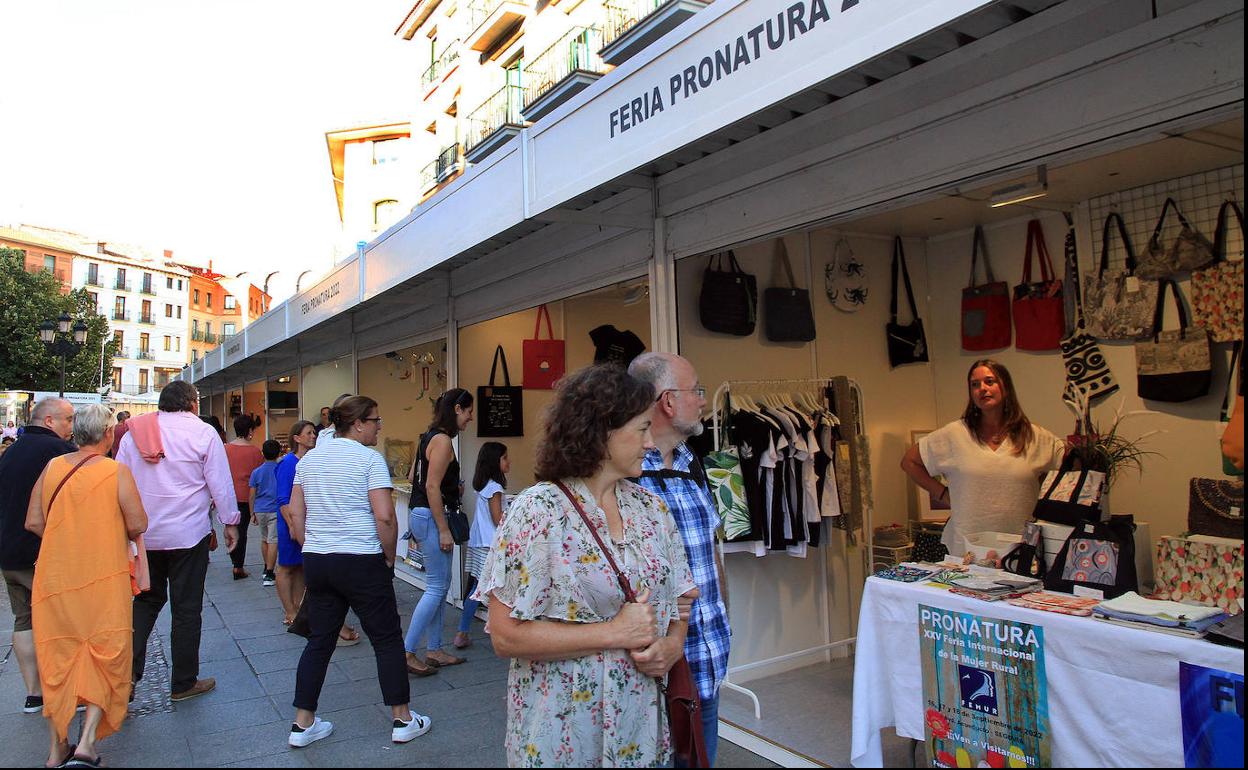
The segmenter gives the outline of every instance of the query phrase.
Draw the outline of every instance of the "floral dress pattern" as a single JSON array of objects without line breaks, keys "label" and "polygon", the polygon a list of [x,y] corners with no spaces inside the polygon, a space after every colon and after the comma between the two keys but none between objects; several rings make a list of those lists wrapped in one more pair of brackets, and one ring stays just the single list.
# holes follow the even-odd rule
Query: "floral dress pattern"
[{"label": "floral dress pattern", "polygon": [[[509,673],[505,749],[511,767],[667,767],[671,758],[671,740],[657,683],[639,671],[626,650],[606,650],[590,656],[554,661],[512,660]],[[541,619],[569,623],[600,623],[615,617],[625,600],[612,569],[572,505],[553,483],[539,483],[517,496],[500,527],[480,579],[477,598],[492,594],[512,608],[511,617],[525,621]],[[657,632],[662,636],[677,613],[676,598],[696,587],[687,563],[683,542],[670,513],[661,499],[632,482],[618,482],[616,496],[623,523],[624,542],[613,542],[607,534],[606,515],[579,481],[566,481],[637,592],[648,587],[657,618]]]}]

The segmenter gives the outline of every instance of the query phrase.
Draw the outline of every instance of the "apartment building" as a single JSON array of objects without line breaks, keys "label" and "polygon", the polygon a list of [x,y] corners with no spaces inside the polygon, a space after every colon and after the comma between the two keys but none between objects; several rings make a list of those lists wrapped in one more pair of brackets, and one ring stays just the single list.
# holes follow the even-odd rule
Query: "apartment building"
[{"label": "apartment building", "polygon": [[186,297],[188,312],[189,363],[197,362],[205,353],[238,333],[250,323],[268,311],[271,299],[265,291],[241,277],[232,278],[214,271],[210,260],[207,268],[191,265],[178,265],[189,274]]},{"label": "apartment building", "polygon": [[70,278],[73,266],[73,261],[78,245],[74,240],[58,237],[53,233],[14,228],[0,227],[0,248],[16,249],[24,254],[25,268],[28,272],[43,270],[54,274],[60,283],[62,293],[69,293],[71,286]]},{"label": "apartment building", "polygon": [[394,33],[416,45],[421,72],[410,147],[419,169],[420,200],[428,197],[459,175],[468,164],[482,162],[495,150],[608,72],[707,5],[700,0],[422,0],[415,3]]},{"label": "apartment building", "polygon": [[370,241],[409,212],[418,199],[417,179],[411,172],[410,142],[411,126],[407,121],[378,121],[326,132],[326,141],[342,232],[336,251],[339,256],[354,253],[357,243]]}]

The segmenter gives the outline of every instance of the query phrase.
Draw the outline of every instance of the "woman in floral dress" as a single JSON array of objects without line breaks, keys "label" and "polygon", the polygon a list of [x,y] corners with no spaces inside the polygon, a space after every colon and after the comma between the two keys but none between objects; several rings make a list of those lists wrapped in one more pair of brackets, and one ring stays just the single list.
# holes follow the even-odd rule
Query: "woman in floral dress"
[{"label": "woman in floral dress", "polygon": [[[518,495],[498,531],[494,546],[484,568],[477,597],[491,597],[488,628],[497,654],[512,658],[508,686],[506,749],[510,767],[651,767],[671,764],[671,741],[664,704],[657,683],[682,656],[686,627],[678,612],[678,598],[695,599],[697,591],[674,520],[660,499],[627,479],[640,476],[642,460],[652,445],[649,429],[653,390],[614,365],[587,367],[563,379],[550,409],[535,463],[539,483]],[[637,594],[637,602],[628,604],[608,562],[559,482],[575,496]]]}]

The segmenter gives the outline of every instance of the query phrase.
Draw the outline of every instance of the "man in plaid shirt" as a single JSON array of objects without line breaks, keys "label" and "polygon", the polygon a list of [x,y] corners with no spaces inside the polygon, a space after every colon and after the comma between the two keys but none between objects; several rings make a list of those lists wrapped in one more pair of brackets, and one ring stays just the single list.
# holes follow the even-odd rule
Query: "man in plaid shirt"
[{"label": "man in plaid shirt", "polygon": [[703,431],[701,415],[706,403],[706,389],[700,385],[692,364],[678,355],[663,353],[646,353],[633,360],[628,373],[655,388],[656,400],[652,415],[651,431],[656,448],[645,457],[640,483],[661,497],[671,511],[685,544],[688,561],[700,594],[688,611],[688,631],[684,650],[700,694],[704,733],[708,756],[713,766],[716,755],[719,689],[727,670],[731,635],[722,587],[722,570],[715,547],[715,534],[721,521],[705,481],[703,465],[684,442]]}]

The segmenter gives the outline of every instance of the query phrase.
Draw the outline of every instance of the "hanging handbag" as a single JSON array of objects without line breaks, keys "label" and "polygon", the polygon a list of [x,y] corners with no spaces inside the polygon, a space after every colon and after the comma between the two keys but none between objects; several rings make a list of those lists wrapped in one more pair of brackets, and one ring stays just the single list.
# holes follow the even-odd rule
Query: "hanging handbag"
[{"label": "hanging handbag", "polygon": [[829,300],[836,309],[846,312],[856,312],[864,306],[868,298],[869,290],[865,264],[857,258],[845,237],[839,237],[834,246],[832,260],[825,267],[825,290]]},{"label": "hanging handbag", "polygon": [[287,632],[305,638],[310,638],[312,633],[310,627],[308,605],[305,594],[302,600],[295,616],[287,627]]},{"label": "hanging handbag", "polygon": [[[524,340],[522,349],[524,378],[523,387],[529,389],[552,389],[565,372],[565,341],[554,338],[549,311],[544,303],[538,307],[535,327],[534,338]],[[540,329],[543,318],[546,322],[548,339],[540,339]]]},{"label": "hanging handbag", "polygon": [[808,342],[815,339],[816,333],[809,294],[807,290],[797,288],[792,268],[783,239],[776,239],[779,256],[788,279],[789,287],[772,287],[765,290],[765,333],[768,340],[775,342]]},{"label": "hanging handbag", "polygon": [[[1209,265],[1214,259],[1214,248],[1209,239],[1193,228],[1179,209],[1173,198],[1166,198],[1159,218],[1137,271],[1140,278],[1162,279],[1179,272],[1195,270]],[[1181,231],[1167,248],[1163,243],[1163,231],[1167,214],[1170,209],[1174,210],[1181,223]]]},{"label": "hanging handbag", "polygon": [[[1083,306],[1077,282],[1067,287],[1070,291],[1067,296],[1074,302],[1074,330],[1061,340],[1061,349],[1066,370],[1067,387],[1075,387],[1089,400],[1106,396],[1118,390],[1118,386],[1105,358],[1096,341],[1086,330],[1083,312]],[[1077,248],[1072,218],[1066,214],[1068,228],[1065,240],[1066,263],[1077,271]]]},{"label": "hanging handbag", "polygon": [[733,251],[729,250],[726,254],[728,261],[728,270],[722,269],[725,252],[709,257],[699,297],[699,316],[703,327],[712,332],[741,336],[754,334],[757,316],[757,286],[755,277],[742,271]]},{"label": "hanging handbag", "polygon": [[[1222,461],[1223,474],[1229,476],[1244,476],[1244,470],[1236,467],[1227,454],[1224,438],[1233,415],[1232,409],[1243,409],[1241,397],[1238,406],[1234,406],[1236,390],[1232,387],[1236,377],[1240,378],[1239,383],[1242,390],[1242,349],[1243,345],[1242,341],[1235,343],[1228,373],[1227,385],[1220,411],[1220,419],[1218,427],[1219,441],[1219,449]],[[1242,414],[1239,426],[1240,447],[1242,448],[1243,433]]]},{"label": "hanging handbag", "polygon": [[[677,766],[696,768],[709,767],[702,724],[700,700],[687,658],[683,655],[669,671],[666,684],[658,678],[659,690],[665,701],[674,754]],[[590,533],[615,574],[617,582],[623,593],[626,602],[634,603],[638,600],[629,582],[576,497],[562,482],[556,482],[556,486],[567,497]]]},{"label": "hanging handbag", "polygon": [[1068,452],[1059,470],[1047,472],[1040,486],[1041,492],[1033,512],[1034,519],[1075,527],[1086,521],[1099,521],[1101,517],[1101,501],[1106,485],[1106,473],[1095,471],[1074,469],[1075,452]]},{"label": "hanging handbag", "polygon": [[[478,436],[483,438],[512,437],[523,436],[523,391],[521,387],[511,385],[505,353],[502,346],[498,345],[495,352],[490,375],[489,384],[477,387],[477,410]],[[504,384],[496,385],[497,370],[501,360]]]},{"label": "hanging handbag", "polygon": [[[981,227],[977,225],[974,232],[970,280],[968,286],[963,289],[961,307],[961,327],[962,349],[968,351],[983,351],[1008,347],[1012,339],[1011,315],[1008,284],[1003,281],[996,281],[986,248]],[[976,284],[977,263],[982,250],[987,282],[983,284]]]},{"label": "hanging handbag", "polygon": [[1058,553],[1044,580],[1045,589],[1072,594],[1076,586],[1102,591],[1105,598],[1114,598],[1128,592],[1138,592],[1138,580],[1135,557],[1135,528],[1133,517],[1129,515],[1115,515],[1105,522],[1083,522],[1076,526]]},{"label": "hanging handbag", "polygon": [[1189,505],[1187,527],[1191,534],[1240,539],[1244,539],[1244,479],[1223,480],[1206,478],[1191,478],[1189,484]]},{"label": "hanging handbag", "polygon": [[[1214,241],[1214,263],[1205,268],[1193,272],[1191,276],[1193,323],[1207,330],[1215,343],[1242,340],[1244,336],[1244,261],[1242,248],[1244,233],[1243,214],[1236,202],[1228,200],[1223,203],[1219,211]],[[1228,213],[1233,213],[1238,224],[1241,237],[1241,251],[1239,260],[1229,261],[1226,257],[1228,234]]]},{"label": "hanging handbag", "polygon": [[[1159,287],[1158,281],[1139,278],[1136,274],[1136,260],[1123,219],[1117,212],[1111,212],[1105,220],[1102,231],[1102,248],[1098,271],[1085,275],[1083,292],[1085,323],[1088,333],[1099,339],[1108,340],[1134,339],[1152,334],[1154,313]],[[1125,250],[1125,270],[1108,270],[1110,245],[1114,223]]]},{"label": "hanging handbag", "polygon": [[[1038,352],[1058,350],[1065,331],[1065,317],[1061,281],[1055,278],[1040,222],[1033,219],[1028,223],[1026,247],[1022,283],[1014,287],[1013,317],[1016,334],[1015,343],[1018,350]],[[1034,250],[1040,264],[1041,282],[1032,282],[1032,260]]]},{"label": "hanging handbag", "polygon": [[[1172,279],[1163,279],[1155,311],[1155,332],[1152,339],[1136,343],[1138,395],[1143,399],[1166,402],[1183,402],[1208,395],[1212,382],[1212,365],[1210,345],[1207,333],[1202,329],[1190,327],[1179,286]],[[1167,288],[1172,290],[1178,310],[1180,325],[1178,330],[1163,331],[1164,304]]]},{"label": "hanging handbag", "polygon": [[[918,313],[906,264],[902,239],[895,236],[892,265],[892,276],[890,302],[890,320],[886,326],[887,347],[890,367],[895,368],[906,364],[927,362],[929,358],[923,325]],[[901,324],[897,323],[898,275],[899,270],[903,278],[912,320],[909,324]]]},{"label": "hanging handbag", "polygon": [[460,507],[444,509],[444,515],[446,519],[449,531],[455,544],[462,545],[468,542],[470,538],[471,524],[467,515]]}]

